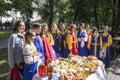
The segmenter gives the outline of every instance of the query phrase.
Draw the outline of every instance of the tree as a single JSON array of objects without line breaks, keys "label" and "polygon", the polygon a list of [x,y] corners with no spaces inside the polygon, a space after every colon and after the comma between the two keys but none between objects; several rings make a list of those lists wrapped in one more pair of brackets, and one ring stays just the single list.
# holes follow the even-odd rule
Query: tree
[{"label": "tree", "polygon": [[11,10],[11,6],[10,8],[11,4],[12,3],[6,2],[4,0],[0,0],[0,15],[1,17],[0,26],[2,30],[2,16],[8,16],[10,15],[6,12],[9,10]]},{"label": "tree", "polygon": [[32,5],[32,0],[10,0],[12,4],[12,8],[13,8],[15,12],[20,11],[22,15],[26,17],[27,18],[31,18],[33,14],[34,9]]}]

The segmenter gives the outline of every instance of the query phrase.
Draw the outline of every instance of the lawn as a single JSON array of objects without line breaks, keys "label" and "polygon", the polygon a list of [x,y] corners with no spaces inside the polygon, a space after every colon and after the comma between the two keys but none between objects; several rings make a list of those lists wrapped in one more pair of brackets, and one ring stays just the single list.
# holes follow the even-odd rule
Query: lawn
[{"label": "lawn", "polygon": [[[8,59],[8,55],[7,57],[8,53],[7,48],[2,48],[4,49],[0,49],[0,80],[9,80],[9,70]],[[5,39],[9,38],[9,37],[12,33],[12,31],[10,30],[0,30],[0,41],[1,39]]]},{"label": "lawn", "polygon": [[0,39],[5,39],[9,37],[12,33],[12,31],[10,30],[0,30]]},{"label": "lawn", "polygon": [[7,52],[7,48],[3,48],[5,49],[0,49],[0,80],[9,80],[9,70],[8,59]]}]

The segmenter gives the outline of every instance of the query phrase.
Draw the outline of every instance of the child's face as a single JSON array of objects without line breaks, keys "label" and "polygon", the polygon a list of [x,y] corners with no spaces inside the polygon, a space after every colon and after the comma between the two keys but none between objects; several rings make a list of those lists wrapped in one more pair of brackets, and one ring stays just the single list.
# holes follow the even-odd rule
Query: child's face
[{"label": "child's face", "polygon": [[38,27],[36,30],[36,34],[40,34],[41,32],[41,27]]},{"label": "child's face", "polygon": [[48,30],[48,27],[46,26],[43,27],[43,31],[45,34]]},{"label": "child's face", "polygon": [[29,42],[33,42],[35,40],[36,36],[35,32],[33,32],[33,35],[29,36],[28,40],[29,38]]},{"label": "child's face", "polygon": [[57,29],[57,25],[55,24],[53,25],[52,25],[51,29],[52,31],[56,31]]},{"label": "child's face", "polygon": [[23,33],[25,29],[25,25],[24,22],[20,22],[19,26],[18,27],[18,31],[19,33]]},{"label": "child's face", "polygon": [[108,29],[106,28],[104,28],[104,32],[108,32]]},{"label": "child's face", "polygon": [[98,33],[98,30],[95,30],[94,33],[95,37]]},{"label": "child's face", "polygon": [[62,25],[61,28],[61,30],[65,30],[65,25]]}]

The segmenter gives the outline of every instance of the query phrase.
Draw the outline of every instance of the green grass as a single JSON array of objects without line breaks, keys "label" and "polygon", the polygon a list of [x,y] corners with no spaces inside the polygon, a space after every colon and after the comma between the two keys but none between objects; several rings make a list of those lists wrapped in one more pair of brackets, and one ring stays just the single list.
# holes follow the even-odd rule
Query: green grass
[{"label": "green grass", "polygon": [[9,38],[9,37],[12,33],[12,31],[10,30],[0,30],[0,39],[4,39]]},{"label": "green grass", "polygon": [[8,61],[8,57],[7,54],[8,56],[7,49],[8,48],[3,48],[5,49],[0,49],[0,80],[9,80],[9,68]]}]

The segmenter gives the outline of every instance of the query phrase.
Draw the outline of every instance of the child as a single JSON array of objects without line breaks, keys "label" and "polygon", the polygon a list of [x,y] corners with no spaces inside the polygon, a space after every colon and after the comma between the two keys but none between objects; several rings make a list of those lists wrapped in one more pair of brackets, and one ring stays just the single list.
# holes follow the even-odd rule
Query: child
[{"label": "child", "polygon": [[37,67],[39,63],[40,61],[41,63],[41,58],[40,60],[41,54],[37,52],[36,47],[34,45],[34,43],[33,43],[36,36],[35,32],[31,30],[28,30],[25,35],[26,38],[26,42],[23,50],[24,59],[25,65],[24,63],[23,74],[23,80],[32,80],[33,76],[33,75],[37,73]]},{"label": "child", "polygon": [[13,32],[14,32],[10,37],[8,43],[8,60],[10,67],[10,80],[22,80],[22,77],[20,76],[22,73],[24,61],[23,56],[23,47],[25,42],[24,35],[23,34],[25,29],[25,25],[23,21],[17,21],[15,24]]}]

